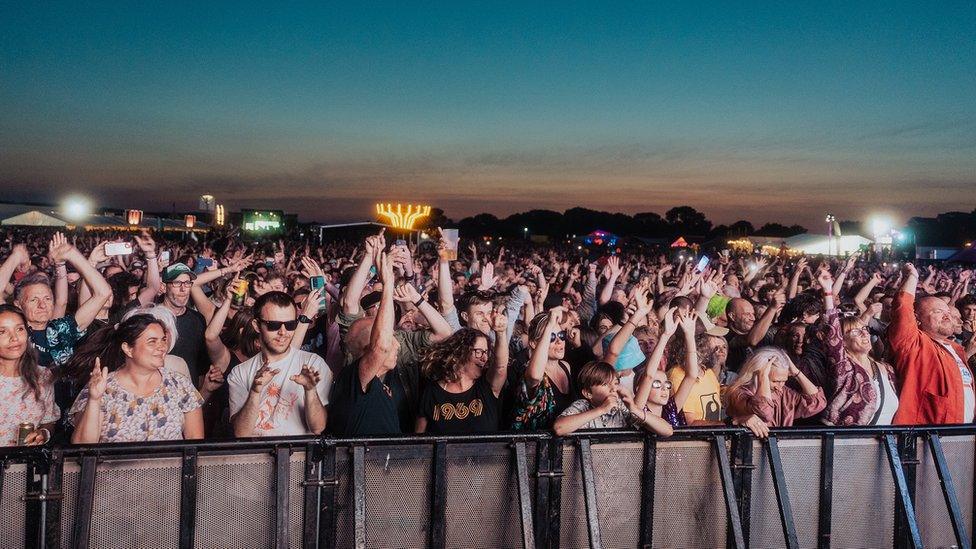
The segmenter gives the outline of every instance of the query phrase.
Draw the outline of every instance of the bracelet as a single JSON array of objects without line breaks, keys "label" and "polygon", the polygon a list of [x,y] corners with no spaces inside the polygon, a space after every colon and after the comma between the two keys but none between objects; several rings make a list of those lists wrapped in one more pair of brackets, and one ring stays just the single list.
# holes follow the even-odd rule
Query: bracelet
[{"label": "bracelet", "polygon": [[152,259],[156,259],[158,257],[155,254],[151,255],[146,254],[145,257],[148,260]]},{"label": "bracelet", "polygon": [[59,263],[55,263],[55,267],[58,269],[62,268],[66,268],[66,262],[57,262]]},{"label": "bracelet", "polygon": [[421,298],[412,304],[416,305],[415,306],[415,307],[420,308],[424,301],[423,298]]}]

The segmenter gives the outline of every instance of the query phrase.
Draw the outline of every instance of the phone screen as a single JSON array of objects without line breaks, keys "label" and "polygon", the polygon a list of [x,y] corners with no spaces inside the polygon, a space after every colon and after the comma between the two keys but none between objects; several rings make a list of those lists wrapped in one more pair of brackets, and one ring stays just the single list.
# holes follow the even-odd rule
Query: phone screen
[{"label": "phone screen", "polygon": [[698,262],[696,266],[696,272],[703,272],[708,265],[710,260],[709,260],[708,256],[702,256]]},{"label": "phone screen", "polygon": [[[310,279],[310,287],[313,291],[315,290],[324,289],[325,285],[325,280],[323,276],[312,276]],[[321,312],[325,310],[326,306],[326,300],[323,292],[323,295],[319,303],[319,311]]]}]

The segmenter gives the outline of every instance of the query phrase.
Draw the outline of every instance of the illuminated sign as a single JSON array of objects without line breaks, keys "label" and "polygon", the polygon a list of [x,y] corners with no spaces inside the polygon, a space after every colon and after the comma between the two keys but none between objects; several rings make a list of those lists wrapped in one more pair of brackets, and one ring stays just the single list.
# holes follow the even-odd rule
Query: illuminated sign
[{"label": "illuminated sign", "polygon": [[185,224],[187,228],[191,228],[192,229],[195,225],[196,220],[196,216],[191,214],[189,214],[185,216]]},{"label": "illuminated sign", "polygon": [[128,225],[138,225],[141,223],[143,216],[143,210],[131,210],[126,210],[126,217]]},{"label": "illuminated sign", "polygon": [[397,228],[411,230],[419,219],[430,215],[431,206],[409,205],[405,207],[399,203],[395,205],[378,203],[376,207],[377,214],[387,218],[392,226]]},{"label": "illuminated sign", "polygon": [[215,224],[218,226],[223,226],[225,223],[225,210],[224,205],[221,204],[216,206],[215,211]]},{"label": "illuminated sign", "polygon": [[242,210],[243,226],[244,230],[250,232],[269,233],[278,232],[283,230],[283,211],[277,210],[256,210],[247,209]]}]

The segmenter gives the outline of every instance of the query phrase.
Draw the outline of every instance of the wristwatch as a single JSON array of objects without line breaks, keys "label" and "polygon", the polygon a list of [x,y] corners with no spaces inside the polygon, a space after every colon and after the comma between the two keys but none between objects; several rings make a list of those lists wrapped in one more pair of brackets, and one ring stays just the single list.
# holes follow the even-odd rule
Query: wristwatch
[{"label": "wristwatch", "polygon": [[306,324],[310,324],[312,323],[312,319],[303,314],[298,316],[297,320],[301,323]]}]

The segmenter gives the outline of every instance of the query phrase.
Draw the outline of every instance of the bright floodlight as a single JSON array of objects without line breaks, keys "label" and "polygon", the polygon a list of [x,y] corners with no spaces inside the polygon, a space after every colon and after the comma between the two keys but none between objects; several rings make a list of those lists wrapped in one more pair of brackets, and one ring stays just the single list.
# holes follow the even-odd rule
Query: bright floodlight
[{"label": "bright floodlight", "polygon": [[870,222],[871,229],[875,237],[889,234],[892,228],[892,223],[889,218],[882,216],[874,216]]},{"label": "bright floodlight", "polygon": [[82,197],[74,196],[65,200],[63,207],[63,212],[65,216],[72,220],[78,220],[82,219],[88,215],[90,210],[90,205],[88,200]]}]

